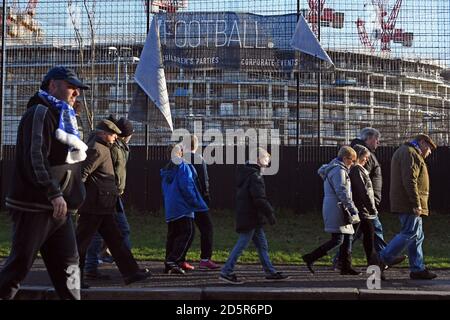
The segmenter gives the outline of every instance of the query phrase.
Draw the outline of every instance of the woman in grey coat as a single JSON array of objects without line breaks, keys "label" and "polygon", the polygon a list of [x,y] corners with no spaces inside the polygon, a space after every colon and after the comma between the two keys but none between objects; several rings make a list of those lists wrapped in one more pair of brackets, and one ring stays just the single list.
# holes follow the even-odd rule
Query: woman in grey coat
[{"label": "woman in grey coat", "polygon": [[351,185],[348,173],[351,166],[356,160],[356,153],[350,146],[343,146],[338,153],[338,157],[334,159],[328,164],[324,165],[319,169],[318,173],[324,181],[324,196],[322,213],[324,221],[325,232],[331,233],[331,239],[310,253],[306,254],[302,257],[311,273],[314,273],[313,266],[314,262],[327,254],[327,252],[339,246],[340,251],[339,258],[342,264],[341,275],[359,275],[360,273],[352,268],[351,263],[351,252],[352,236],[354,233],[353,225],[345,223],[340,203],[351,213],[354,219],[353,223],[359,222],[358,211],[352,200]]}]

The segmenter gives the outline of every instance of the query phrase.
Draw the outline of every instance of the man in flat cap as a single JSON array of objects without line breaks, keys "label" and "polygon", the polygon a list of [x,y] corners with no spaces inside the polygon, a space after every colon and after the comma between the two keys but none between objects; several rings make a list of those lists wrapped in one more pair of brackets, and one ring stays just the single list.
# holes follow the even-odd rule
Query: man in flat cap
[{"label": "man in flat cap", "polygon": [[[111,156],[111,149],[121,131],[112,120],[104,119],[97,124],[95,134],[91,138],[88,143],[89,148],[87,152],[87,157],[82,167],[82,179],[85,183],[86,191],[86,200],[81,208],[76,232],[80,261],[80,269],[82,274],[84,269],[86,253],[93,237],[97,231],[105,241],[123,277],[125,285],[148,278],[152,274],[146,269],[140,269],[129,248],[125,245],[123,236],[117,224],[115,217],[119,191],[116,184],[113,162]],[[84,288],[89,286],[82,281]]]},{"label": "man in flat cap", "polygon": [[394,152],[391,162],[390,199],[391,211],[399,215],[401,225],[401,229],[400,233],[396,235],[380,253],[380,257],[383,263],[387,265],[391,264],[393,259],[401,253],[404,249],[408,250],[411,279],[429,280],[434,279],[437,275],[425,268],[422,246],[424,239],[424,233],[422,223],[422,216],[428,216],[429,178],[427,167],[425,160],[437,146],[427,134],[419,134],[411,141],[404,144]]},{"label": "man in flat cap", "polygon": [[[112,159],[116,182],[119,194],[116,206],[117,212],[116,216],[116,221],[124,238],[125,245],[131,250],[130,233],[130,227],[125,212],[123,201],[121,197],[125,190],[126,182],[127,162],[129,158],[130,149],[128,145],[134,131],[131,121],[123,117],[118,120],[116,120],[112,114],[106,119],[113,121],[121,131],[110,150]],[[97,233],[96,233],[87,251],[84,275],[86,279],[93,279],[97,280],[108,279],[108,275],[99,272],[98,267],[100,258],[104,261],[109,257],[100,257],[103,243],[102,237]]]},{"label": "man in flat cap", "polygon": [[86,157],[87,146],[80,139],[73,107],[81,90],[90,88],[82,83],[73,70],[60,66],[50,69],[43,79],[40,89],[28,102],[27,110],[22,117],[18,128],[14,171],[6,201],[6,205],[10,211],[13,222],[13,237],[10,255],[0,274],[0,299],[13,299],[19,288],[19,284],[27,275],[39,251],[44,261],[58,296],[62,299],[80,299],[80,281],[78,264],[79,260],[73,224],[70,215],[76,212],[85,199],[85,190],[81,178],[81,163]]}]

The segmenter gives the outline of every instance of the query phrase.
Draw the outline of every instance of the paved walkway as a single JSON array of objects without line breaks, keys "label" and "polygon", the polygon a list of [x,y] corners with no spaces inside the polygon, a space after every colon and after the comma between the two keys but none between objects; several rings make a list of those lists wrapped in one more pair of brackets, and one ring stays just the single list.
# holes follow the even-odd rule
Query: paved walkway
[{"label": "paved walkway", "polygon": [[[433,270],[439,275],[437,279],[426,281],[409,279],[409,269],[401,268],[391,268],[386,273],[387,281],[381,281],[381,290],[367,290],[367,276],[362,268],[357,268],[364,273],[360,276],[343,276],[327,267],[316,267],[316,274],[311,275],[305,266],[287,265],[276,265],[277,269],[289,275],[290,279],[279,281],[270,281],[265,279],[260,265],[237,265],[236,272],[239,278],[246,282],[241,285],[227,284],[219,279],[219,271],[203,270],[196,269],[184,275],[168,275],[163,273],[163,262],[140,262],[142,267],[148,267],[154,275],[146,281],[125,286],[115,264],[102,264],[99,270],[111,276],[111,280],[96,281],[90,280],[91,289],[83,290],[82,299],[119,299],[202,300],[277,299],[287,300],[296,299],[444,299],[450,300],[450,269]],[[43,262],[38,260],[22,285],[17,298],[22,299],[54,299],[55,295]]]}]

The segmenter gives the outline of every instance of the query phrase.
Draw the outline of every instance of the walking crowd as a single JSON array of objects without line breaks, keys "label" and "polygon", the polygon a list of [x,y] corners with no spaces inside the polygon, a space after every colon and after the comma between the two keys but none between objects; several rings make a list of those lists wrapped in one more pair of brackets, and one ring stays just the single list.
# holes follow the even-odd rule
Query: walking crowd
[{"label": "walking crowd", "polygon": [[[101,253],[107,248],[118,268],[126,285],[149,278],[152,274],[148,269],[139,267],[131,251],[130,230],[122,197],[126,184],[126,166],[130,154],[129,143],[134,131],[132,123],[125,118],[116,119],[112,116],[100,121],[84,143],[79,120],[80,104],[76,100],[82,90],[89,89],[77,76],[73,70],[61,66],[50,69],[43,79],[40,89],[29,101],[18,128],[15,163],[12,182],[6,201],[13,223],[13,231],[11,251],[0,272],[0,299],[13,299],[40,252],[57,293],[61,299],[80,299],[80,288],[88,288],[87,279],[109,279],[98,270],[99,261],[107,259]],[[390,199],[391,211],[399,215],[401,230],[389,243],[385,242],[379,214],[382,185],[381,167],[374,153],[379,144],[380,132],[373,128],[364,128],[350,146],[341,147],[336,158],[319,168],[318,173],[323,180],[324,195],[322,212],[325,232],[331,234],[330,240],[301,257],[312,274],[314,263],[333,249],[339,248],[332,265],[343,275],[360,275],[352,266],[352,245],[361,237],[368,265],[379,265],[384,280],[386,269],[409,258],[410,274],[411,279],[432,279],[437,276],[425,267],[422,247],[424,236],[422,217],[428,215],[429,178],[425,160],[437,146],[425,133],[417,135],[397,149],[391,160]],[[238,239],[222,268],[213,261],[213,225],[209,211],[210,199],[208,170],[205,161],[197,151],[199,147],[197,136],[191,135],[186,141],[169,147],[167,154],[169,162],[160,170],[167,227],[166,253],[164,265],[164,273],[182,275],[196,268],[185,260],[195,235],[195,226],[199,228],[201,242],[200,269],[220,269],[220,279],[228,283],[237,284],[241,283],[234,271],[237,261],[250,242],[254,242],[266,278],[270,280],[283,280],[289,277],[276,269],[270,259],[264,225],[277,223],[274,211],[266,195],[263,170],[270,165],[270,155],[263,147],[250,150],[249,160],[237,169],[235,222]],[[71,217],[72,213],[77,215],[75,227]]]}]

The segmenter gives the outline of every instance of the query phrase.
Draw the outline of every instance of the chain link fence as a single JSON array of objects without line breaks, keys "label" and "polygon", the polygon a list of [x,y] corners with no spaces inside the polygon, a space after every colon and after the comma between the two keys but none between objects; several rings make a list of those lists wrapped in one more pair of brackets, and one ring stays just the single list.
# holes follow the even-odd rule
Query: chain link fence
[{"label": "chain link fence", "polygon": [[[158,17],[162,54],[174,128],[185,128],[192,132],[196,123],[201,125],[201,133],[210,130],[278,129],[281,144],[296,146],[329,146],[349,143],[362,127],[373,126],[382,132],[382,145],[395,146],[417,133],[426,131],[440,145],[449,146],[450,107],[450,82],[441,76],[450,65],[450,5],[448,1],[391,0],[365,1],[319,0],[251,0],[247,1],[227,0],[213,2],[204,0],[114,1],[15,0],[3,1],[1,143],[4,156],[15,143],[17,127],[28,100],[36,92],[46,71],[55,64],[73,67],[91,88],[79,98],[85,107],[81,115],[85,132],[89,132],[98,120],[110,114],[127,117],[135,91],[134,75],[151,21],[154,17]],[[303,15],[334,62],[335,67],[331,68],[293,50],[290,43],[299,15]],[[136,132],[131,144],[140,145],[166,145],[170,140],[170,132],[159,129],[158,123],[150,122],[147,126],[135,122]]]}]

